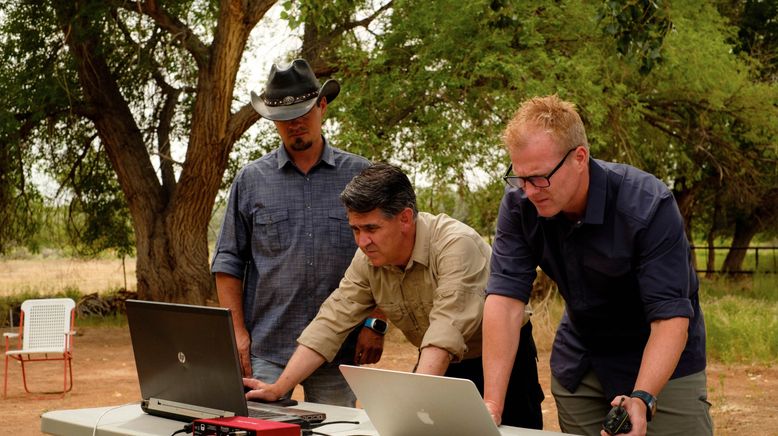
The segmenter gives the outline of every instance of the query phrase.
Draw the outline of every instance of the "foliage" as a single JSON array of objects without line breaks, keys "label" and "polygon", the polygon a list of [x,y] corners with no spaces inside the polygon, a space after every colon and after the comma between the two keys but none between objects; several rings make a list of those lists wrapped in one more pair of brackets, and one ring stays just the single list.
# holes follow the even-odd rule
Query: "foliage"
[{"label": "foliage", "polygon": [[603,1],[598,18],[604,26],[604,31],[615,39],[617,51],[622,55],[637,59],[640,65],[639,70],[643,75],[650,72],[654,65],[662,60],[662,45],[665,37],[672,27],[667,4],[661,0],[619,0],[621,1]]},{"label": "foliage", "polygon": [[107,160],[101,150],[89,150],[96,155],[74,169],[72,186],[76,194],[70,204],[67,224],[71,245],[79,255],[93,256],[108,250],[114,250],[119,257],[133,256],[135,243],[130,214],[125,201]]},{"label": "foliage", "polygon": [[[649,1],[579,2],[536,1],[532,2],[475,1],[467,3],[444,0],[434,3],[409,0],[396,2],[372,44],[346,37],[338,55],[345,96],[334,111],[341,126],[339,141],[375,160],[393,160],[430,179],[437,196],[451,188],[460,199],[468,197],[460,186],[469,174],[486,171],[491,182],[505,167],[506,158],[499,144],[499,132],[520,102],[530,96],[555,93],[577,104],[586,124],[593,156],[632,164],[657,175],[675,190],[689,225],[702,229],[717,221],[727,223],[720,232],[733,232],[734,219],[721,217],[722,211],[743,215],[760,205],[769,212],[778,208],[766,204],[776,183],[777,107],[778,85],[757,79],[752,58],[732,54],[736,29],[709,3],[684,3],[676,5]],[[777,227],[766,213],[760,232]],[[482,206],[495,210],[496,201]],[[476,186],[483,186],[485,179],[477,179]]]},{"label": "foliage", "polygon": [[441,183],[427,187],[417,188],[417,202],[420,209],[434,214],[445,213],[467,224],[480,234],[489,238],[494,234],[495,230],[498,209],[492,206],[500,202],[502,180],[495,180],[483,187],[471,188],[467,184],[449,185]]},{"label": "foliage", "polygon": [[[777,197],[778,85],[775,80],[775,2],[728,0],[677,2],[634,0],[594,1],[422,0],[300,0],[281,3],[289,26],[303,29],[301,55],[308,57],[321,77],[335,75],[343,84],[342,96],[331,106],[333,143],[372,159],[399,163],[418,181],[423,204],[461,218],[488,235],[491,231],[502,190],[499,178],[508,163],[498,135],[521,101],[531,96],[555,93],[577,104],[585,122],[593,157],[630,163],[655,174],[672,188],[693,236],[765,235],[778,229]],[[25,206],[34,195],[27,182],[34,161],[57,180],[69,205],[81,252],[91,253],[110,246],[127,253],[134,241],[145,291],[160,288],[161,298],[205,300],[213,289],[207,270],[207,228],[218,193],[239,167],[277,142],[271,128],[262,131],[259,138],[241,145],[238,139],[258,118],[251,108],[232,99],[236,75],[249,32],[275,1],[253,0],[222,9],[221,3],[198,0],[135,3],[89,0],[62,2],[10,2],[0,6],[3,63],[0,67],[0,101],[9,111],[0,117],[4,155],[21,161],[0,178],[0,206],[16,224],[34,208]],[[183,286],[187,295],[173,295]]]},{"label": "foliage", "polygon": [[[0,296],[0,328],[13,326],[18,328],[20,320],[20,309],[23,302],[28,299],[51,298],[72,298],[76,303],[76,311],[77,325],[84,326],[126,326],[126,318],[124,306],[124,301],[129,298],[137,298],[137,294],[120,289],[116,290],[107,290],[98,294],[84,294],[76,288],[67,288],[55,293],[43,293],[36,291],[28,291],[7,296]],[[13,316],[12,321],[8,316]]]},{"label": "foliage", "polygon": [[231,99],[235,78],[249,33],[273,2],[259,0],[223,8],[211,1],[136,2],[87,0],[63,2],[6,2],[0,8],[4,54],[12,60],[0,67],[0,80],[10,91],[0,97],[12,116],[10,145],[16,150],[34,149],[29,158],[38,161],[60,186],[60,192],[70,207],[70,228],[78,239],[77,251],[88,254],[111,248],[123,255],[137,249],[140,293],[146,298],[204,303],[213,293],[212,280],[207,270],[207,224],[233,144],[258,117],[248,105],[239,106]]},{"label": "foliage", "polygon": [[[8,18],[3,20],[1,33],[5,35],[2,47],[3,58],[7,60],[0,68],[0,80],[7,91],[2,96],[4,107],[10,108],[2,130],[7,135],[2,139],[8,150],[25,154],[6,161],[20,165],[16,204],[41,203],[42,199],[29,182],[29,169],[23,168],[34,163],[59,181],[59,190],[71,199],[73,209],[87,211],[87,219],[79,220],[90,229],[82,232],[73,220],[71,237],[79,251],[92,253],[114,248],[127,253],[131,252],[132,229],[128,225],[128,211],[124,200],[113,201],[108,211],[106,202],[120,194],[119,187],[102,150],[93,147],[95,139],[94,131],[77,114],[84,109],[77,103],[81,97],[72,66],[68,59],[52,8],[27,2],[2,5],[2,13]],[[20,220],[31,220],[33,230],[48,218],[41,207],[27,209]],[[79,172],[92,172],[91,178],[79,177]],[[0,183],[0,189],[7,189],[10,185],[5,180]],[[93,172],[95,166],[102,166],[102,172]],[[116,215],[122,216],[123,223],[117,224]],[[34,240],[28,232],[27,240]],[[33,246],[31,251],[37,251],[39,247]]]}]

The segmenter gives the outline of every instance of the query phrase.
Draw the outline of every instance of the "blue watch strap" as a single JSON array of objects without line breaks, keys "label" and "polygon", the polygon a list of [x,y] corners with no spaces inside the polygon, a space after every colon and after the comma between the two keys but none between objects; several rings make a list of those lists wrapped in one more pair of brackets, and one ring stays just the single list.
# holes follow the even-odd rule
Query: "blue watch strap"
[{"label": "blue watch strap", "polygon": [[380,334],[385,334],[388,330],[388,324],[383,320],[376,318],[368,318],[363,322],[364,326]]}]

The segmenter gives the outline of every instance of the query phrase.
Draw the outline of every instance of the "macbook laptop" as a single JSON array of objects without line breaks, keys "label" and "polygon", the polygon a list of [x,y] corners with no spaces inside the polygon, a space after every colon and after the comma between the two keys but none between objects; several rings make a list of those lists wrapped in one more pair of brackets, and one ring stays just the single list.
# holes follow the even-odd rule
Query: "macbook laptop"
[{"label": "macbook laptop", "polygon": [[440,436],[463,435],[499,436],[500,432],[491,417],[474,383],[470,380],[395,371],[366,367],[340,365],[340,369],[364,409],[377,432],[382,436]]},{"label": "macbook laptop", "polygon": [[146,413],[189,422],[194,419],[236,416],[250,416],[278,421],[297,422],[301,419],[310,422],[321,422],[327,417],[322,413],[246,401],[230,310],[223,308],[130,300],[126,300],[126,310],[142,398],[141,406]]}]

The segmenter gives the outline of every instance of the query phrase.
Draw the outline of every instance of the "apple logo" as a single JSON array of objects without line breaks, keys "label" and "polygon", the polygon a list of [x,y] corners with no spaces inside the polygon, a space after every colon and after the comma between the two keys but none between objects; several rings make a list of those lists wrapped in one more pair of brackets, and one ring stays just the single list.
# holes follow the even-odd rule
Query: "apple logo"
[{"label": "apple logo", "polygon": [[428,425],[434,425],[434,422],[429,413],[423,409],[419,411],[418,410],[417,415],[418,417],[421,422]]}]

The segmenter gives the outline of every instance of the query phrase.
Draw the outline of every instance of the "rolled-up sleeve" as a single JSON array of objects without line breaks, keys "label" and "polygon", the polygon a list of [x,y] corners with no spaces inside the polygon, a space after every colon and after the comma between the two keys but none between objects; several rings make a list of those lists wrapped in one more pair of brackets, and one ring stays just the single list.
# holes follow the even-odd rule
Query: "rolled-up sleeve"
[{"label": "rolled-up sleeve", "polygon": [[211,274],[222,272],[243,279],[247,262],[251,261],[251,249],[250,245],[252,228],[240,206],[240,182],[242,178],[239,174],[232,185],[221,230],[216,244],[211,266]]},{"label": "rolled-up sleeve", "polygon": [[514,191],[507,190],[503,197],[499,211],[490,268],[491,272],[486,289],[486,294],[495,294],[522,300],[525,304],[529,301],[532,289],[532,285],[537,275],[536,269],[537,261],[533,258],[531,250],[522,231],[522,224],[519,218],[519,207],[512,197],[519,195]]},{"label": "rolled-up sleeve", "polygon": [[420,348],[432,346],[447,350],[451,354],[454,361],[460,361],[470,351],[481,351],[472,349],[474,343],[480,343],[480,335],[484,301],[484,291],[489,274],[489,260],[490,250],[487,244],[481,240],[476,241],[473,236],[468,235],[450,239],[436,248],[440,255],[434,256],[435,264],[430,267],[436,269],[437,287],[434,291],[433,306],[429,314],[429,327],[424,335]]},{"label": "rolled-up sleeve", "polygon": [[668,193],[660,201],[655,215],[644,232],[639,236],[637,244],[639,253],[637,273],[640,296],[644,306],[644,312],[648,321],[678,317],[692,318],[695,314],[690,300],[690,260],[691,252],[680,213],[672,196]]}]

